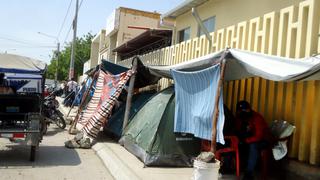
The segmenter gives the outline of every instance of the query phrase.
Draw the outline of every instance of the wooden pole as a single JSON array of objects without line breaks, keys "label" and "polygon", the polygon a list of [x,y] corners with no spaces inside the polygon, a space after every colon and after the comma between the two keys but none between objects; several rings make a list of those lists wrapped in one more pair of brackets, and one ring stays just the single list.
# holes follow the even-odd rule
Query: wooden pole
[{"label": "wooden pole", "polygon": [[216,151],[216,143],[217,125],[217,120],[219,116],[219,102],[221,94],[221,91],[223,84],[225,72],[225,65],[226,63],[225,54],[226,56],[225,52],[222,56],[223,59],[221,60],[220,65],[221,68],[220,77],[218,84],[217,91],[215,99],[215,107],[213,116],[212,131],[211,149],[211,152],[215,153]]},{"label": "wooden pole", "polygon": [[[126,106],[124,118],[123,123],[122,131],[123,133],[125,128],[126,128],[128,121],[131,107],[132,101],[133,92],[134,88],[134,84],[136,75],[136,73],[134,73],[131,77],[130,79],[128,93],[126,102]],[[136,72],[137,68],[137,63],[138,59],[136,57],[133,59],[133,63],[132,70],[135,72]]]},{"label": "wooden pole", "polygon": [[89,94],[92,87],[93,87],[94,81],[97,77],[99,74],[99,70],[95,72],[93,76],[93,79],[91,83],[89,88],[88,88],[84,94],[84,95],[79,106],[79,108],[77,114],[68,131],[70,135],[71,134],[75,134],[76,132],[76,128],[75,128],[78,121],[80,112],[83,110],[84,105],[84,101],[87,97]]}]

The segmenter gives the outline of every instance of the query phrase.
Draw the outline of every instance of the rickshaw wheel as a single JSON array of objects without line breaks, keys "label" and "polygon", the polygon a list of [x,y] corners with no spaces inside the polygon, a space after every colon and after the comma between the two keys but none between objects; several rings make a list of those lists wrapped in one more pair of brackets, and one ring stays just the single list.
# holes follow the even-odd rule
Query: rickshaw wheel
[{"label": "rickshaw wheel", "polygon": [[35,161],[36,147],[37,146],[31,146],[30,157],[30,161]]},{"label": "rickshaw wheel", "polygon": [[56,122],[56,124],[59,128],[64,129],[66,127],[66,123],[64,119],[63,114],[61,112],[57,112],[58,118]]}]

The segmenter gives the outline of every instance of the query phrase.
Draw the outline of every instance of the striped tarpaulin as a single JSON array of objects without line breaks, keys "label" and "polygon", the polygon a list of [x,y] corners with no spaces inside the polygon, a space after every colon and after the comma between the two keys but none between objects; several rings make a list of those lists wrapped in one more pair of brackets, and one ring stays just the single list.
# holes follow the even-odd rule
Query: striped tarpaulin
[{"label": "striped tarpaulin", "polygon": [[88,119],[81,130],[84,134],[92,138],[96,138],[99,132],[101,127],[106,123],[110,116],[112,112],[112,109],[117,99],[120,95],[127,82],[134,72],[130,70],[129,71],[116,75],[105,74],[104,81],[104,85],[102,89],[101,98],[95,111],[92,116]]},{"label": "striped tarpaulin", "polygon": [[77,123],[76,128],[80,131],[90,118],[91,118],[98,107],[100,102],[101,102],[100,99],[102,93],[103,85],[104,87],[105,78],[107,75],[106,73],[101,70],[100,70],[96,84],[94,93],[86,108],[80,113],[78,122]]},{"label": "striped tarpaulin", "polygon": [[[175,116],[174,131],[177,132],[189,133],[193,134],[197,137],[208,140],[211,140],[212,136],[212,121],[214,108],[214,104],[218,83],[220,76],[220,66],[216,65],[200,71],[184,72],[175,70],[171,70],[171,73],[174,79],[175,83],[176,103],[175,112]],[[219,103],[219,116],[217,126],[217,137],[216,141],[224,144],[223,132],[224,118],[223,101],[222,90]]]}]

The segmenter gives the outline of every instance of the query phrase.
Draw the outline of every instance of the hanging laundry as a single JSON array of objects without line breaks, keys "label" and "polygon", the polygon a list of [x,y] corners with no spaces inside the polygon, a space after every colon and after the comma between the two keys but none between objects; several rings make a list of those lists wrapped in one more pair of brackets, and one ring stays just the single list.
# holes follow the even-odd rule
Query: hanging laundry
[{"label": "hanging laundry", "polygon": [[[183,71],[171,70],[171,73],[174,79],[175,87],[176,100],[175,111],[174,132],[189,133],[193,134],[197,137],[202,139],[211,140],[212,136],[212,122],[214,109],[215,104],[214,103],[219,80],[220,78],[220,65],[216,65],[202,70],[189,72]],[[225,117],[224,116],[223,101],[222,90],[219,103],[219,117],[217,123],[217,137],[216,141],[220,143],[224,144],[223,130],[224,122]]]}]

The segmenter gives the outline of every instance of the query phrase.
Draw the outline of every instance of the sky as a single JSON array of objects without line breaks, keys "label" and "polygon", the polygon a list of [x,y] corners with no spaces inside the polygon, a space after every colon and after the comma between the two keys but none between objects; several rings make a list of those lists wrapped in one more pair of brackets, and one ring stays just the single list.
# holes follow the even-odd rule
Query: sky
[{"label": "sky", "polygon": [[[0,13],[0,53],[6,53],[22,55],[38,59],[43,61],[49,63],[54,50],[56,50],[57,40],[61,45],[62,50],[65,43],[72,41],[72,34],[71,25],[75,12],[75,8],[76,0],[1,0]],[[89,32],[95,34],[106,26],[106,19],[117,7],[125,7],[148,11],[156,11],[160,13],[165,13],[172,9],[184,1],[182,0],[78,0],[81,5],[78,17],[78,27],[77,36],[80,37]]]}]

